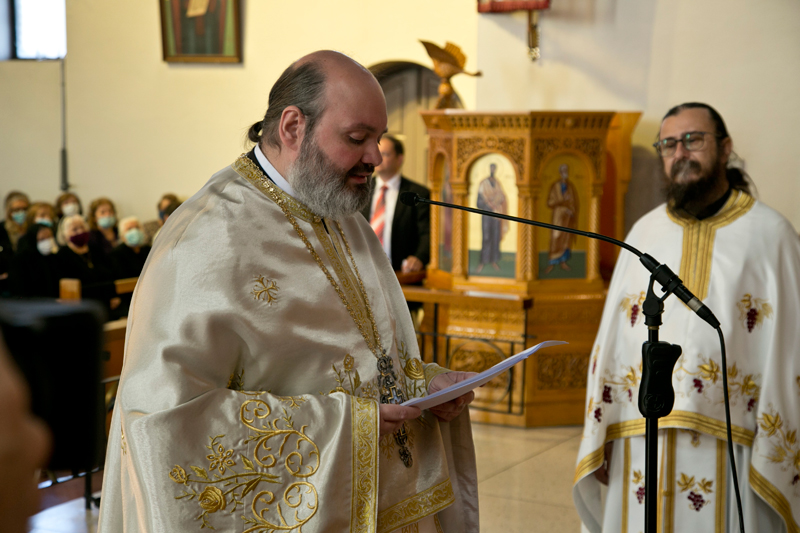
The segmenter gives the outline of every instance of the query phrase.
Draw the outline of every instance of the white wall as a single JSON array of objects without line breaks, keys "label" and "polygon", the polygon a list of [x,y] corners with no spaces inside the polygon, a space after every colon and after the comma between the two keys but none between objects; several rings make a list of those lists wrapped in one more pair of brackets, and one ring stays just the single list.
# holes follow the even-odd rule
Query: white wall
[{"label": "white wall", "polygon": [[[475,70],[478,15],[474,3],[457,0],[411,0],[390,4],[355,0],[287,2],[254,0],[244,1],[244,65],[169,65],[161,60],[160,20],[157,1],[73,0],[68,3],[68,55],[66,61],[69,165],[70,179],[84,203],[103,194],[116,201],[119,214],[153,218],[159,194],[169,191],[189,197],[216,171],[231,163],[244,149],[244,136],[249,125],[263,117],[271,84],[292,61],[315,49],[334,48],[349,54],[367,66],[394,59],[431,64],[419,38],[443,44],[448,39],[461,45],[468,58],[468,67]],[[54,200],[58,193],[60,136],[58,70],[55,63],[0,62],[0,196],[15,187],[29,192],[33,197]],[[464,76],[454,84],[468,108],[475,107],[475,81]]]},{"label": "white wall", "polygon": [[724,117],[734,142],[734,150],[745,160],[747,169],[757,186],[760,199],[784,214],[800,229],[800,150],[796,149],[800,114],[800,3],[795,0],[769,0],[761,2],[746,0],[557,0],[540,19],[542,60],[538,63],[527,61],[527,16],[523,13],[481,16],[478,23],[478,66],[485,74],[478,79],[477,107],[484,110],[553,109],[643,110],[644,114],[634,135],[635,144],[647,146],[653,142],[662,116],[671,106],[687,101],[704,101],[715,107]]},{"label": "white wall", "polygon": [[[85,202],[102,194],[116,199],[121,215],[154,216],[156,199],[167,190],[187,197],[243,150],[245,129],[264,114],[269,87],[291,60],[318,48],[335,48],[350,54],[367,66],[385,61],[404,60],[430,65],[419,38],[443,44],[447,39],[461,45],[468,58],[467,70],[483,70],[483,78],[457,76],[453,81],[468,110],[582,109],[642,110],[644,114],[633,140],[641,147],[651,144],[662,115],[670,106],[688,100],[707,101],[723,113],[739,154],[743,157],[763,199],[800,227],[800,151],[795,147],[800,114],[800,1],[787,0],[555,0],[541,18],[542,61],[533,64],[527,57],[526,13],[477,15],[475,2],[464,0],[409,0],[389,4],[359,0],[285,2],[253,0],[244,1],[244,65],[175,65],[162,62],[159,13],[156,1],[72,0],[68,3],[67,109],[70,179]],[[49,62],[0,62],[0,196],[13,188],[25,189],[35,198],[54,199],[58,192],[60,129],[58,64]],[[646,157],[650,148],[634,152]]]}]

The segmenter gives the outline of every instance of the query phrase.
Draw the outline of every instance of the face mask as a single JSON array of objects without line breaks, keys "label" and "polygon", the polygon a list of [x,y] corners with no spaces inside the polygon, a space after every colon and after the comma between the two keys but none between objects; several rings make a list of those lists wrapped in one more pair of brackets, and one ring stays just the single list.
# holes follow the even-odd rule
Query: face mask
[{"label": "face mask", "polygon": [[54,246],[54,241],[52,238],[48,238],[37,243],[37,247],[40,253],[44,256],[50,255],[52,253]]},{"label": "face mask", "polygon": [[52,220],[45,218],[38,218],[33,221],[37,224],[40,224],[48,227],[52,227],[54,225],[53,224]]},{"label": "face mask", "polygon": [[71,236],[69,239],[72,244],[79,248],[81,248],[87,244],[90,236],[89,232],[84,232]]},{"label": "face mask", "polygon": [[159,209],[158,214],[159,219],[163,221],[165,216],[165,212],[164,210],[160,210]]},{"label": "face mask", "polygon": [[113,216],[107,216],[97,219],[98,226],[104,229],[108,229],[114,226],[116,222],[116,218]]},{"label": "face mask", "polygon": [[26,212],[23,210],[17,210],[19,211],[14,211],[11,215],[12,219],[16,224],[21,226],[25,223],[26,219]]},{"label": "face mask", "polygon": [[73,203],[62,204],[62,211],[65,216],[70,216],[78,214],[79,210],[78,205],[79,204]]},{"label": "face mask", "polygon": [[126,244],[130,247],[135,247],[139,246],[143,243],[144,239],[144,235],[142,231],[137,228],[132,228],[125,233],[124,238]]}]

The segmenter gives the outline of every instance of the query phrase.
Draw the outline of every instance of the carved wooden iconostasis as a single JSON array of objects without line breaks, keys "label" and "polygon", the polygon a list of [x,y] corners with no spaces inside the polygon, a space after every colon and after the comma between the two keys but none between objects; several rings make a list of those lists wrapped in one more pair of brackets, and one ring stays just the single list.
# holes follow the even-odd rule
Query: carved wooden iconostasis
[{"label": "carved wooden iconostasis", "polygon": [[[569,345],[548,348],[477,391],[472,417],[480,421],[525,426],[580,424],[583,420],[586,378],[592,343],[599,325],[607,282],[618,252],[592,239],[439,207],[431,207],[431,254],[425,296],[420,289],[406,295],[427,302],[423,331],[436,331],[440,336],[423,348],[424,357],[454,369],[480,371],[523,348],[545,340],[566,340]],[[544,112],[486,113],[446,110],[421,112],[429,133],[429,181],[433,199],[624,238],[623,201],[630,175],[630,138],[640,113],[588,112]]]}]

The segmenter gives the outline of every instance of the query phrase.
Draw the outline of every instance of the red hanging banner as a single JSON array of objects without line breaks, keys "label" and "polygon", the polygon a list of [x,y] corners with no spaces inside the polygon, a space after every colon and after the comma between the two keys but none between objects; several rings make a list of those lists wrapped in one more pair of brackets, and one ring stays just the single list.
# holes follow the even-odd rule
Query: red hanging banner
[{"label": "red hanging banner", "polygon": [[542,10],[550,8],[550,0],[478,0],[478,12],[483,13],[491,13],[506,12],[522,10]]}]

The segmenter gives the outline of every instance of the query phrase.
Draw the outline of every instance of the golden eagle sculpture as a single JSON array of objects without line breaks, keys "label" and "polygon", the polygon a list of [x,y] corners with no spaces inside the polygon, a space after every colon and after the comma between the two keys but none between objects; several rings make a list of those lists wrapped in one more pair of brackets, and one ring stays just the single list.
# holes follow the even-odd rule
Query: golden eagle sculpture
[{"label": "golden eagle sculpture", "polygon": [[466,62],[466,57],[458,45],[446,41],[444,49],[429,41],[419,40],[425,47],[434,64],[433,70],[441,79],[438,90],[439,96],[435,109],[455,108],[453,99],[454,91],[449,79],[457,74],[463,73],[472,76],[481,76],[482,72],[469,73],[464,70],[464,66]]}]

